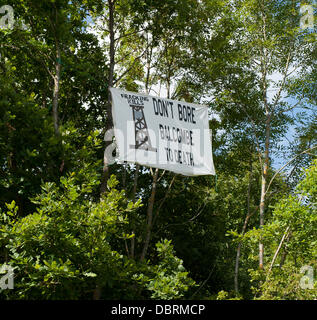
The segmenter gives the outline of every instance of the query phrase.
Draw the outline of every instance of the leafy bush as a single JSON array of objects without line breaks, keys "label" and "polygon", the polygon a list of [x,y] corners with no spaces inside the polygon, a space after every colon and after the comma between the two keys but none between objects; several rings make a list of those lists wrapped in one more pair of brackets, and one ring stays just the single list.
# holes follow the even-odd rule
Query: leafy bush
[{"label": "leafy bush", "polygon": [[303,288],[300,284],[301,280],[305,276],[302,267],[309,266],[312,270],[316,270],[316,266],[317,252],[316,248],[317,236],[317,211],[316,207],[317,185],[317,159],[312,164],[305,172],[302,180],[296,188],[295,193],[280,201],[274,208],[273,215],[271,221],[265,225],[262,230],[255,229],[248,232],[245,237],[244,241],[249,244],[258,242],[261,236],[266,248],[266,270],[250,270],[253,283],[253,288],[258,299],[279,299],[283,300],[287,299],[291,300],[298,299],[317,299],[317,282],[311,284],[311,288]]},{"label": "leafy bush", "polygon": [[134,299],[148,297],[155,298],[174,299],[184,297],[185,292],[195,283],[189,277],[182,264],[182,260],[175,256],[170,241],[166,241],[157,244],[159,263],[155,266],[130,259],[112,246],[132,237],[126,232],[128,221],[128,215],[141,205],[140,201],[134,203],[126,199],[124,192],[116,189],[118,182],[113,175],[108,181],[108,192],[100,202],[92,201],[93,193],[98,180],[94,176],[94,170],[85,169],[78,174],[72,173],[65,177],[60,177],[60,186],[54,183],[47,183],[42,186],[42,193],[32,201],[39,206],[36,212],[23,218],[17,218],[18,208],[14,201],[7,205],[7,211],[1,213],[2,225],[0,232],[0,241],[3,255],[7,263],[14,268],[15,280],[15,290],[7,290],[2,293],[8,299],[83,299],[92,298],[97,285],[101,290],[101,298],[108,299]]},{"label": "leafy bush", "polygon": [[160,260],[159,264],[149,269],[150,275],[139,274],[136,278],[137,280],[142,282],[151,293],[151,298],[154,299],[167,299],[166,300],[183,298],[188,290],[196,284],[188,275],[183,265],[183,261],[177,257],[175,255],[171,241],[165,240],[157,243],[156,246]]},{"label": "leafy bush", "polygon": [[[124,286],[126,282],[131,282],[130,272],[133,272],[134,264],[123,255],[110,247],[111,238],[118,237],[125,239],[131,237],[124,233],[124,226],[127,222],[127,214],[135,209],[140,203],[133,204],[124,197],[124,191],[119,192],[115,188],[118,182],[113,175],[108,182],[109,191],[102,201],[97,203],[90,200],[89,196],[93,188],[87,183],[77,184],[75,172],[66,177],[61,177],[61,188],[53,183],[47,183],[42,187],[43,191],[34,201],[39,206],[36,212],[21,219],[16,217],[17,207],[14,202],[7,206],[9,211],[2,213],[3,224],[1,228],[1,244],[5,249],[6,262],[15,268],[15,290],[6,293],[10,298],[35,299],[41,298],[48,299],[69,299],[86,298],[91,296],[96,285],[103,287],[110,287],[117,281]],[[89,172],[90,182],[94,180]],[[119,293],[114,291],[114,295]]]}]

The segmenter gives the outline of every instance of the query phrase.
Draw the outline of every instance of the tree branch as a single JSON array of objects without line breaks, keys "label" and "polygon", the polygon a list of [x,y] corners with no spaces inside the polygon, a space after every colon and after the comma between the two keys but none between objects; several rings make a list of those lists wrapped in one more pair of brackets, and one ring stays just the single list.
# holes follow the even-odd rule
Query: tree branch
[{"label": "tree branch", "polygon": [[311,148],[307,149],[295,156],[279,169],[273,176],[270,181],[268,185],[265,193],[267,193],[269,190],[272,183],[277,175],[286,167],[298,157],[303,154],[305,154],[309,151],[313,150],[313,149],[317,148],[317,145]]}]

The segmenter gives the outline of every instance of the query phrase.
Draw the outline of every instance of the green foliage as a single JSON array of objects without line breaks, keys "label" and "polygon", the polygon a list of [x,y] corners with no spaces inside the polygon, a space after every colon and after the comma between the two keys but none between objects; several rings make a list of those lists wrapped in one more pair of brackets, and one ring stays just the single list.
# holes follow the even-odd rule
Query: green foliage
[{"label": "green foliage", "polygon": [[[316,39],[313,32],[299,30],[299,3],[291,1],[220,0],[165,0],[81,0],[67,1],[9,0],[14,10],[15,24],[13,29],[0,29],[0,264],[5,262],[15,269],[15,289],[1,292],[1,299],[91,299],[99,287],[102,299],[253,299],[316,299],[316,289],[301,289],[301,266],[312,266],[316,271],[316,162],[308,169],[310,163],[316,156]],[[153,177],[148,168],[141,167],[136,180],[136,166],[116,163],[109,168],[111,173],[106,194],[100,200],[100,186],[104,145],[104,128],[108,126],[110,108],[107,83],[111,77],[114,86],[133,91],[148,91],[152,94],[166,94],[175,99],[207,104],[212,114],[213,148],[217,177],[186,177],[166,172],[160,172],[156,187],[150,243],[145,262],[139,261],[147,225],[147,205],[151,196]],[[263,229],[259,229],[259,206],[267,119],[270,123],[267,183],[274,178],[266,197]],[[275,161],[283,156],[289,160],[295,156],[290,174],[276,173]],[[242,249],[239,256],[239,293],[233,290],[238,248]],[[258,270],[259,240],[264,244],[264,270]],[[112,2],[113,6],[113,57],[110,53],[110,8]],[[53,101],[57,102],[58,134],[53,130],[56,119],[52,117]],[[296,138],[288,150],[284,145],[294,130]],[[280,77],[286,72],[285,83]],[[302,108],[296,115],[295,106]]]},{"label": "green foliage", "polygon": [[[300,285],[300,280],[304,275],[301,271],[302,266],[310,266],[316,271],[316,264],[317,252],[316,248],[317,236],[317,211],[315,203],[317,198],[316,186],[317,184],[317,161],[315,160],[310,167],[306,170],[302,180],[297,186],[295,194],[281,200],[275,205],[272,218],[270,223],[266,224],[262,230],[253,230],[248,232],[245,236],[245,241],[250,244],[256,243],[260,237],[266,244],[266,252],[267,266],[272,266],[267,271],[251,270],[252,280],[255,284],[254,289],[257,297],[263,299],[313,299],[317,298],[316,284],[314,289],[303,289]],[[277,250],[280,245],[279,252]],[[273,257],[277,254],[276,258]]]},{"label": "green foliage", "polygon": [[[272,273],[269,278],[267,278],[259,272],[251,271],[253,285],[255,295],[255,299],[260,300],[314,300],[317,296],[317,291],[316,282],[315,280],[314,288],[301,288],[301,282],[305,274],[301,272],[301,267],[291,262],[286,262],[281,269],[277,267],[273,269]],[[316,265],[312,260],[309,266],[316,270]]]},{"label": "green foliage", "polygon": [[119,191],[115,189],[117,182],[113,175],[108,183],[109,191],[106,197],[98,203],[93,203],[90,198],[93,184],[91,172],[85,172],[88,183],[82,183],[82,178],[73,173],[61,178],[60,188],[54,183],[47,183],[42,186],[42,193],[33,200],[38,205],[37,212],[31,214],[24,218],[14,219],[17,208],[14,203],[7,205],[9,211],[1,216],[6,223],[1,227],[1,242],[5,249],[9,264],[15,267],[16,279],[16,289],[8,294],[10,298],[29,299],[71,299],[85,298],[93,289],[96,284],[106,287],[118,282],[123,286],[125,282],[130,282],[128,274],[133,268],[133,264],[129,263],[126,257],[111,248],[110,243],[112,238],[117,237],[124,239],[130,237],[124,233],[124,226],[127,222],[127,213],[134,211],[140,203],[132,204],[124,198],[124,191]]},{"label": "green foliage", "polygon": [[163,299],[167,300],[184,298],[188,290],[195,285],[195,281],[188,277],[188,273],[183,266],[183,261],[176,257],[171,241],[165,240],[157,243],[156,246],[159,259],[159,264],[151,268],[151,275],[149,276],[140,275],[136,278],[145,282],[145,286],[151,293],[151,298],[156,299]]},{"label": "green foliage", "polygon": [[[0,241],[1,245],[5,250],[4,254],[7,261],[15,270],[15,289],[4,293],[7,298],[22,299],[81,299],[91,297],[95,286],[103,288],[105,299],[130,298],[135,298],[139,295],[147,295],[147,291],[151,292],[151,298],[175,299],[184,297],[189,288],[194,285],[194,281],[188,277],[181,260],[175,256],[171,242],[166,240],[157,244],[158,258],[158,265],[138,265],[132,260],[112,247],[112,243],[121,242],[131,239],[131,235],[127,234],[125,228],[128,222],[128,215],[132,213],[141,205],[140,201],[133,203],[125,198],[124,192],[116,189],[118,182],[113,175],[108,181],[108,194],[99,202],[92,202],[91,197],[94,187],[99,181],[93,178],[93,172],[80,170],[78,174],[74,172],[65,177],[60,177],[60,187],[53,183],[47,183],[42,186],[42,193],[32,200],[38,205],[36,212],[23,218],[17,218],[17,212],[18,208],[14,202],[6,205],[8,210],[2,213],[2,223]],[[144,273],[138,274],[141,269]]]},{"label": "green foliage", "polygon": [[216,297],[216,300],[241,300],[241,297],[236,297],[234,293],[232,292],[230,293],[223,290],[219,292],[218,293]]}]

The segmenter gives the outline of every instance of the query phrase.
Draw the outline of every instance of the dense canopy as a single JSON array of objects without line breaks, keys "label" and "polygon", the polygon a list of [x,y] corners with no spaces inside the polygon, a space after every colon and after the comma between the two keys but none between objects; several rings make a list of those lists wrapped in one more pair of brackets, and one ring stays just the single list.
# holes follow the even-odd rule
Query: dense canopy
[{"label": "dense canopy", "polygon": [[[0,299],[317,299],[315,279],[311,276],[317,262],[317,86],[316,5],[314,1],[274,0],[49,0],[0,0],[0,265],[10,266],[14,274],[14,289],[0,288]],[[212,132],[213,157],[217,176],[192,177],[134,164],[111,162],[105,150],[113,145],[110,87],[205,105],[209,107],[209,125]]]}]

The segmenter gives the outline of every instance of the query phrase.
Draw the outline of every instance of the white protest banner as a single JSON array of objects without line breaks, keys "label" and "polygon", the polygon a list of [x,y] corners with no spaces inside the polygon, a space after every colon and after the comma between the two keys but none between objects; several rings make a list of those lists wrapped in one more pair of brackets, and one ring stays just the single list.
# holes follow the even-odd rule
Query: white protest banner
[{"label": "white protest banner", "polygon": [[208,108],[205,106],[162,98],[110,88],[112,99],[112,111],[114,126],[114,132],[117,145],[119,151],[118,160],[163,169],[190,176],[203,175],[214,175],[215,171],[212,157],[211,138],[208,120]]}]

